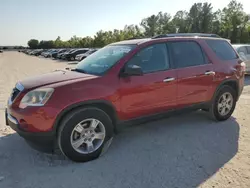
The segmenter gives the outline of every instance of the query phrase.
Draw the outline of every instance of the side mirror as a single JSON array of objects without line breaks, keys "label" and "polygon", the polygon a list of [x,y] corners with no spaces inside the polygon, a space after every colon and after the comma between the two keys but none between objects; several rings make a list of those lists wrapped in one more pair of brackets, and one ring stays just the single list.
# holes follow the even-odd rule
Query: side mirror
[{"label": "side mirror", "polygon": [[140,66],[136,65],[130,65],[126,66],[124,70],[123,75],[130,76],[139,76],[143,75],[143,72]]}]

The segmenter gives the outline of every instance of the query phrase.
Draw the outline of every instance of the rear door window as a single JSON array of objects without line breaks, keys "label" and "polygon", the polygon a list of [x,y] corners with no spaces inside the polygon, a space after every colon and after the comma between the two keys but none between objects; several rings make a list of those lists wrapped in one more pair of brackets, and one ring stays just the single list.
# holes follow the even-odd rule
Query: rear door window
[{"label": "rear door window", "polygon": [[247,48],[244,46],[240,47],[239,48],[238,50],[237,50],[239,54],[241,52],[245,54],[246,56],[247,52]]},{"label": "rear door window", "polygon": [[250,46],[246,46],[247,50],[247,54],[250,55]]},{"label": "rear door window", "polygon": [[179,42],[170,42],[168,43],[171,49],[172,55],[173,55],[174,63],[176,68],[182,68],[186,67],[197,66],[201,65],[206,64],[206,60],[202,50],[199,44],[193,41],[181,41]]},{"label": "rear door window", "polygon": [[227,41],[223,40],[214,40],[210,39],[212,40],[206,40],[206,41],[208,45],[215,53],[221,60],[230,60],[237,59],[238,57],[233,48]]}]

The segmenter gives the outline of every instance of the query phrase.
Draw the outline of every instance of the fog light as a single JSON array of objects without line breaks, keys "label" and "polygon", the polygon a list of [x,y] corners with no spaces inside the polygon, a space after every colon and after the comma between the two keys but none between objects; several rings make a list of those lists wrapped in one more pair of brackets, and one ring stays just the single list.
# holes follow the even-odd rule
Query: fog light
[{"label": "fog light", "polygon": [[19,122],[20,129],[27,131],[29,130],[29,126],[25,120],[23,119],[22,118]]}]

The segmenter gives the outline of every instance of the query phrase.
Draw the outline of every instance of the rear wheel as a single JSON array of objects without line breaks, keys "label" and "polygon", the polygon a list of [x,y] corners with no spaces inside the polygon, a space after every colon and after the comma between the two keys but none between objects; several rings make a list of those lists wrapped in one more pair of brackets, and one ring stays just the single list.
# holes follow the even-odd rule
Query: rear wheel
[{"label": "rear wheel", "polygon": [[59,129],[58,134],[58,144],[61,151],[65,156],[74,161],[79,162],[84,162],[92,160],[98,158],[109,146],[112,140],[113,136],[113,127],[112,122],[109,116],[103,111],[97,108],[85,108],[87,109],[82,109],[75,111],[71,113],[63,120],[62,124]]},{"label": "rear wheel", "polygon": [[236,92],[229,86],[223,86],[218,92],[212,105],[211,104],[210,110],[209,110],[212,117],[214,119],[218,121],[223,121],[228,119],[232,114],[235,108],[236,104]]}]

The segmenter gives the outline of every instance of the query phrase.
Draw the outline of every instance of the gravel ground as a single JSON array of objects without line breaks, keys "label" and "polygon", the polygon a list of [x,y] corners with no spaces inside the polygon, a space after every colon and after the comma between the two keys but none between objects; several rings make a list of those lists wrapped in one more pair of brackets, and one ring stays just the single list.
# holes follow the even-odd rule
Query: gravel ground
[{"label": "gravel ground", "polygon": [[213,187],[226,188],[231,187],[250,188],[250,182],[250,100],[250,77],[246,77],[245,88],[232,117],[224,122],[216,123],[210,120],[205,112],[194,112],[136,126],[126,128],[116,136],[110,148],[106,154],[97,160],[81,164],[71,162],[59,156],[40,153],[30,148],[22,138],[5,126],[4,119],[4,107],[11,90],[17,81],[25,77],[67,67],[66,63],[42,58],[32,57],[16,52],[6,52],[0,55],[0,188],[7,188],[59,188],[63,187],[68,188],[100,188],[145,188],[150,187],[161,188],[183,188],[196,187],[209,188]]}]

